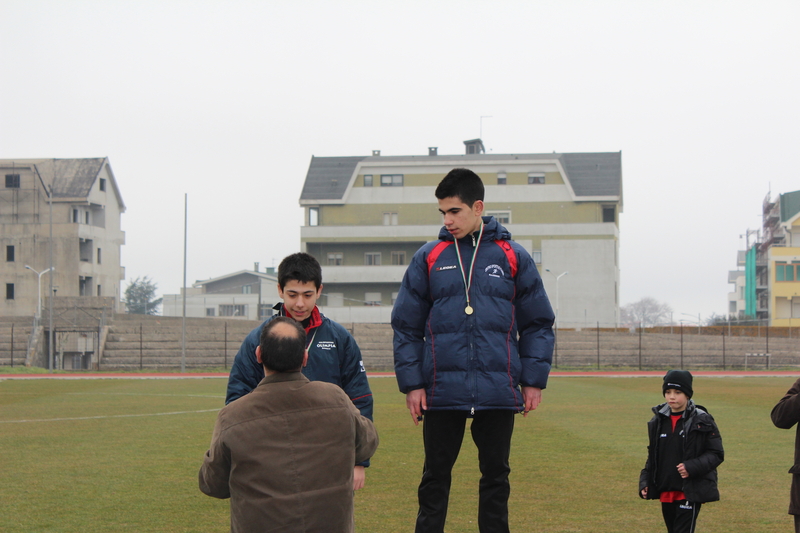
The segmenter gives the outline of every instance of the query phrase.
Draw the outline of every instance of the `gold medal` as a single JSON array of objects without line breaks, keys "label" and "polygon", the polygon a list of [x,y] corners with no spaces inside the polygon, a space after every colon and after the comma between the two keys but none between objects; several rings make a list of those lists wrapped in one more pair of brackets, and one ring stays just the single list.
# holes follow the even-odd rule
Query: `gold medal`
[{"label": "gold medal", "polygon": [[469,293],[472,281],[473,271],[478,250],[479,249],[484,229],[483,221],[481,221],[480,229],[477,241],[475,241],[475,246],[469,271],[469,276],[466,275],[458,244],[458,240],[455,238],[455,248],[465,289],[466,303],[465,312],[468,316],[473,314],[474,310],[470,303],[470,297]]}]

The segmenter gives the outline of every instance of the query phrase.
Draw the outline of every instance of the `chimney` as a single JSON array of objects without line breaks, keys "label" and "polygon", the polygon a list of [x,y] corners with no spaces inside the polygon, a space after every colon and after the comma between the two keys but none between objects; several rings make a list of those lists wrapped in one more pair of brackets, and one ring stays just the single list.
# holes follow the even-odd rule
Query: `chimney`
[{"label": "chimney", "polygon": [[428,155],[431,156],[437,156],[438,154],[438,147],[429,147],[428,150],[429,150]]},{"label": "chimney", "polygon": [[255,262],[254,265],[254,270],[255,272],[259,272],[259,266],[260,266],[259,262]]}]

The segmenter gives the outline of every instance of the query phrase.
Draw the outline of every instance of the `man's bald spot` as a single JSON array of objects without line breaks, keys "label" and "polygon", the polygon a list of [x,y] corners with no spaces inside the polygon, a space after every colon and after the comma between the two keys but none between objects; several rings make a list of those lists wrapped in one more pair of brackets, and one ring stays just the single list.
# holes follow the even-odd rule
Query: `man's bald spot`
[{"label": "man's bald spot", "polygon": [[304,330],[300,324],[291,318],[287,317],[276,317],[267,323],[263,328],[259,350],[262,363],[266,369],[278,372],[298,371],[304,363],[306,335]]},{"label": "man's bald spot", "polygon": [[290,325],[290,324],[283,322],[277,324],[271,329],[270,334],[281,338],[285,338],[289,337],[294,338],[299,338],[300,334],[297,328]]}]

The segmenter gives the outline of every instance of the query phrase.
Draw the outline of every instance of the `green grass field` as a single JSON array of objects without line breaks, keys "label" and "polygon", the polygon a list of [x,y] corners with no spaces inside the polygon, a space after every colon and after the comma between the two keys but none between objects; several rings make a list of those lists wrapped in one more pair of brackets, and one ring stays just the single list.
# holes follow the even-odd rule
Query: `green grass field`
[{"label": "green grass field", "polygon": [[[228,530],[228,502],[205,497],[197,488],[197,472],[209,442],[217,411],[224,401],[224,379],[141,379],[53,380],[0,380],[0,532],[222,532]],[[525,418],[517,417],[512,454],[511,530],[519,532],[623,532],[664,531],[659,504],[637,498],[638,476],[645,459],[646,431],[651,406],[660,401],[660,378],[552,378],[539,411]],[[791,517],[786,514],[795,432],[776,429],[768,418],[771,408],[793,382],[794,378],[695,378],[695,400],[715,415],[725,444],[726,460],[719,469],[722,501],[703,506],[697,527],[704,532],[783,532],[792,530]],[[421,427],[414,426],[393,378],[374,378],[370,381],[376,398],[375,420],[382,442],[367,475],[367,487],[356,495],[356,523],[359,533],[412,531],[416,508],[416,489],[422,465]],[[447,530],[452,533],[477,531],[477,454],[468,434],[455,470]]]}]

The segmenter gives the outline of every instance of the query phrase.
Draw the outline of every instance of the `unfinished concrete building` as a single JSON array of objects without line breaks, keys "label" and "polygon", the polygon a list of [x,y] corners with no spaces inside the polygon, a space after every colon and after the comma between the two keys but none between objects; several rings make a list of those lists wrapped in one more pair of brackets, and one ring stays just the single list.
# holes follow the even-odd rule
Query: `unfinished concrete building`
[{"label": "unfinished concrete building", "polygon": [[[56,326],[64,331],[71,327],[73,334],[61,339],[60,353],[79,353],[83,366],[87,355],[96,351],[98,324],[104,314],[121,310],[120,298],[121,282],[125,275],[120,263],[120,252],[126,238],[121,228],[121,215],[126,209],[107,157],[78,159],[1,159],[0,164],[5,184],[0,189],[0,245],[5,253],[5,261],[0,261],[0,275],[4,297],[0,310],[0,316],[39,316],[38,327],[47,326],[49,316],[49,299],[53,298]],[[80,332],[80,328],[87,328],[92,324],[91,332]]]}]

